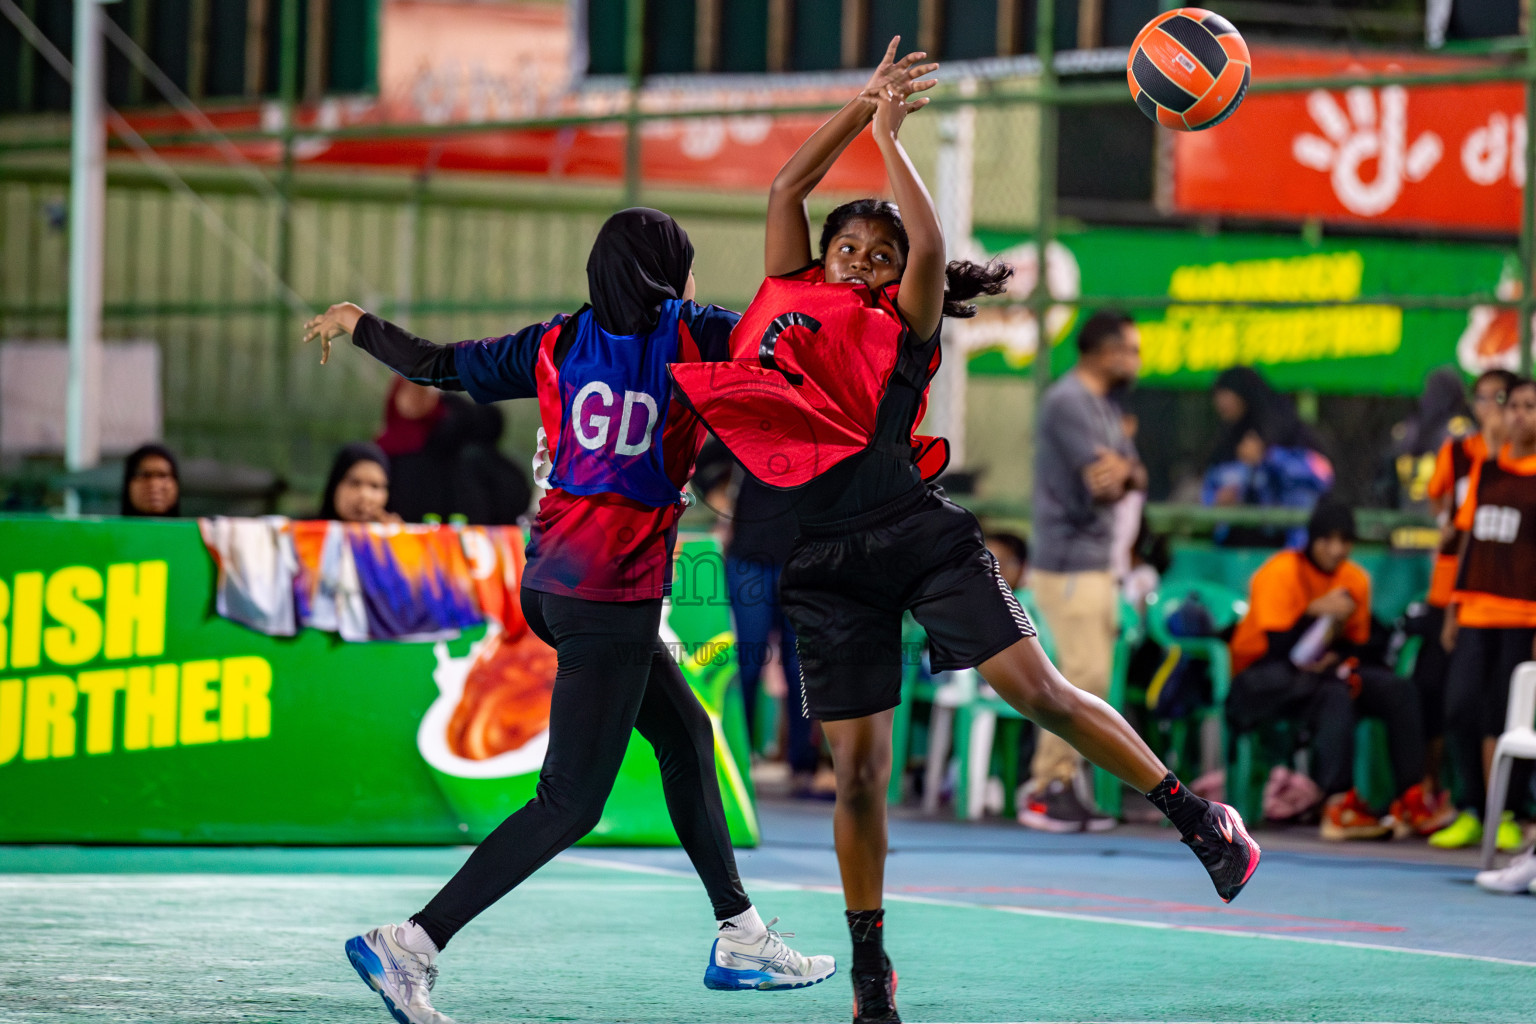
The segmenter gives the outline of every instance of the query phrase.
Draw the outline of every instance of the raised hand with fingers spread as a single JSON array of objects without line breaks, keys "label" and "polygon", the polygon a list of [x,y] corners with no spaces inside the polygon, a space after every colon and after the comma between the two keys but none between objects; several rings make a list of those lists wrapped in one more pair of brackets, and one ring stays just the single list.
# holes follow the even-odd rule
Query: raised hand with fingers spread
[{"label": "raised hand with fingers spread", "polygon": [[[894,36],[888,45],[887,50],[881,62],[860,94],[861,98],[870,103],[876,102],[891,89],[896,89],[903,98],[913,92],[929,90],[938,83],[936,79],[922,79],[938,69],[940,64],[934,63],[918,64],[928,55],[923,51],[915,51],[899,59],[895,58],[901,36]],[[909,109],[927,104],[926,99]]]},{"label": "raised hand with fingers spread", "polygon": [[344,335],[351,335],[355,330],[358,322],[367,312],[352,302],[343,302],[332,305],[324,312],[306,321],[304,328],[303,343],[318,339],[321,344],[321,365],[328,361],[332,339]]}]

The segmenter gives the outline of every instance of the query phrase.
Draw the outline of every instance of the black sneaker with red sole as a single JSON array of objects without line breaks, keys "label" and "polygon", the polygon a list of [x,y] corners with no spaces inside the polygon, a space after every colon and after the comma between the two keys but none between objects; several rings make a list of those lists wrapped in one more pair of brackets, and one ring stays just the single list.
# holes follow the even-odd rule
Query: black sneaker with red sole
[{"label": "black sneaker with red sole", "polygon": [[1259,845],[1248,833],[1241,817],[1234,807],[1211,800],[1196,830],[1181,840],[1194,851],[1210,875],[1218,895],[1223,902],[1230,903],[1250,880],[1259,864],[1261,853]]},{"label": "black sneaker with red sole", "polygon": [[883,972],[862,972],[855,969],[852,976],[854,991],[854,1009],[853,1024],[901,1024],[895,1000],[898,978],[888,956],[883,956]]}]

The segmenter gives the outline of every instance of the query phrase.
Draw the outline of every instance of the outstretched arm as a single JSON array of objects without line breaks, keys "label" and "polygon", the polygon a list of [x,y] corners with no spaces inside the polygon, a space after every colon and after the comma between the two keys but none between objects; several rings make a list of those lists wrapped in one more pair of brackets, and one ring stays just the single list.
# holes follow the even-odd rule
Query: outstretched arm
[{"label": "outstretched arm", "polygon": [[354,344],[408,380],[450,391],[466,391],[481,404],[511,399],[536,397],[538,390],[536,370],[542,339],[570,319],[562,313],[543,323],[530,325],[512,334],[449,345],[436,345],[370,313],[351,303],[339,303],[305,323],[304,342],[321,339],[323,364],[328,357],[330,339],[351,333]]},{"label": "outstretched arm", "polygon": [[321,342],[321,364],[328,362],[331,340],[344,334],[352,335],[353,343],[409,381],[446,390],[464,390],[455,365],[454,347],[438,345],[414,335],[399,326],[368,313],[354,303],[344,302],[334,305],[305,324],[304,343],[317,339]]},{"label": "outstretched arm", "polygon": [[877,97],[890,86],[908,92],[929,88],[935,83],[913,81],[937,68],[937,64],[917,65],[926,54],[916,51],[899,60],[895,59],[900,36],[893,38],[879,67],[863,90],[815,132],[782,167],[770,190],[766,228],[765,271],[768,276],[786,275],[813,262],[806,200],[845,149],[874,117]]},{"label": "outstretched arm", "polygon": [[888,85],[878,98],[873,130],[909,240],[909,250],[898,296],[898,307],[912,329],[923,339],[931,338],[941,322],[944,302],[946,257],[943,233],[932,199],[898,139],[899,130],[907,114],[928,104],[927,98],[911,98],[911,93],[932,84],[917,82],[904,87],[902,83]]}]

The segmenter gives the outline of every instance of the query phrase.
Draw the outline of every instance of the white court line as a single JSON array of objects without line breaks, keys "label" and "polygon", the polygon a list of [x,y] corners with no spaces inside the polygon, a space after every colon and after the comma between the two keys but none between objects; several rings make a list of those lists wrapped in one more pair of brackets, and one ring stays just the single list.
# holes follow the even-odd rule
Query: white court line
[{"label": "white court line", "polygon": [[[140,874],[105,875],[72,874],[19,876],[0,877],[0,892],[51,889],[73,891],[149,890],[239,892],[230,888],[232,881],[244,884],[251,890],[307,891],[314,888],[316,878],[324,877],[328,887],[367,890],[391,888],[416,889],[425,886],[441,887],[442,877],[433,875],[348,875],[274,876],[245,873],[202,873],[192,876],[170,873],[144,873]],[[546,881],[535,878],[518,886],[518,891],[555,892],[590,892],[590,883]],[[679,892],[690,888],[683,884],[630,883],[604,886],[606,891],[633,892]]]},{"label": "white court line", "polygon": [[[1026,916],[1072,920],[1150,929],[1176,931],[1348,948],[1481,962],[1520,967],[1536,967],[1536,962],[1456,952],[1292,935],[1286,935],[1118,918],[1096,915],[950,900],[903,894],[888,894],[886,900],[974,910],[991,910]],[[691,872],[582,856],[565,857],[560,860],[592,866],[639,873],[694,877]],[[838,886],[820,886],[758,879],[750,881],[752,885],[762,888],[836,894],[842,892]]]}]

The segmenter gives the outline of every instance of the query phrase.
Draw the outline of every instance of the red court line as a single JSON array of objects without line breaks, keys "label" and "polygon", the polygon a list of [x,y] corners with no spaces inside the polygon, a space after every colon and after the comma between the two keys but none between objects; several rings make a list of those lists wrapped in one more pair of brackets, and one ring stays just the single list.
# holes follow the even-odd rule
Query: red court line
[{"label": "red court line", "polygon": [[[1268,925],[1245,925],[1246,930],[1268,932],[1343,932],[1395,933],[1406,931],[1404,927],[1355,921],[1263,912],[1227,907],[1216,907],[1137,897],[1028,886],[907,886],[899,888],[901,892],[934,894],[949,893],[1055,896],[1086,901],[1086,905],[1051,906],[1047,905],[1021,905],[1027,909],[1068,911],[1082,913],[1120,913],[1207,914],[1289,923]],[[1212,926],[1188,925],[1193,928],[1206,927],[1230,928],[1230,925]]]}]

